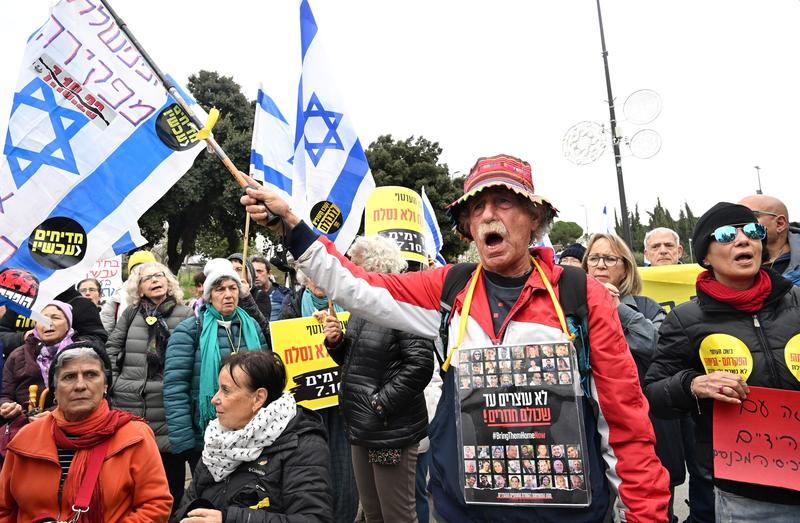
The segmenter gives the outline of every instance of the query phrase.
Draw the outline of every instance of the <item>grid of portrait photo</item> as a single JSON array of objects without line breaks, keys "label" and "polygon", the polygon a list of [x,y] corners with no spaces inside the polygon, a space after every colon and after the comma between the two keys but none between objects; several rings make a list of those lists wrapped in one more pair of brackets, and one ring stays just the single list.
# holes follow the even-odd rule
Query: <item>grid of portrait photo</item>
[{"label": "grid of portrait photo", "polygon": [[572,384],[572,369],[568,344],[550,344],[530,345],[507,347],[492,347],[480,349],[466,349],[459,351],[459,388],[464,389],[509,386],[535,386],[568,385]]},{"label": "grid of portrait photo", "polygon": [[465,487],[479,489],[515,489],[519,490],[544,489],[569,489],[586,490],[581,448],[580,444],[528,444],[529,445],[468,445],[463,448],[465,468]]}]

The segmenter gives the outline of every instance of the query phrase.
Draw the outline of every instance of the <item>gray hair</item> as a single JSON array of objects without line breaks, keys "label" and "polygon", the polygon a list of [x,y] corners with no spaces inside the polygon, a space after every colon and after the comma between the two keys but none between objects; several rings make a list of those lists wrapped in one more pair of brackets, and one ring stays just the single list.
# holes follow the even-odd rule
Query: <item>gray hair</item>
[{"label": "gray hair", "polygon": [[401,249],[397,243],[389,238],[377,235],[366,237],[357,237],[353,244],[348,251],[348,255],[355,264],[365,269],[366,271],[386,274],[393,273],[399,273],[407,268],[407,263],[402,257]]},{"label": "gray hair", "polygon": [[85,358],[92,359],[98,362],[102,371],[102,373],[107,381],[105,363],[93,347],[77,347],[76,348],[65,350],[58,354],[58,355],[53,363],[55,380],[57,383],[60,370],[61,370],[64,365],[72,361]]},{"label": "gray hair", "polygon": [[663,227],[657,227],[647,232],[644,237],[644,249],[648,249],[649,240],[653,234],[667,232],[672,234],[675,241],[676,245],[680,245],[680,238],[677,232],[669,228]]},{"label": "gray hair", "polygon": [[128,305],[138,305],[142,298],[139,292],[139,286],[141,279],[141,275],[144,270],[150,268],[154,268],[166,275],[168,290],[167,295],[175,298],[179,303],[183,303],[183,291],[177,279],[173,274],[168,267],[158,262],[147,262],[136,266],[136,270],[132,272],[125,285],[128,298]]}]

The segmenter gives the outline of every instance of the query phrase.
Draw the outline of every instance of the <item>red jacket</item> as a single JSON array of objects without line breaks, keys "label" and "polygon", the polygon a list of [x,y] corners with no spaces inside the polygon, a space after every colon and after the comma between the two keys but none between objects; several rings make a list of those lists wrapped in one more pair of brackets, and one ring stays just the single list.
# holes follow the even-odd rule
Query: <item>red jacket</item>
[{"label": "red jacket", "polygon": [[[146,523],[167,522],[170,514],[172,499],[153,433],[145,422],[131,421],[120,428],[112,437],[100,475],[104,504],[105,522]],[[0,473],[0,521],[9,521],[13,512],[17,510],[17,522],[25,523],[43,515],[53,516],[59,520],[68,520],[72,515],[71,507],[73,500],[59,499],[59,482],[61,474],[56,445],[52,433],[53,418],[49,414],[24,427],[10,443],[7,456]]]}]

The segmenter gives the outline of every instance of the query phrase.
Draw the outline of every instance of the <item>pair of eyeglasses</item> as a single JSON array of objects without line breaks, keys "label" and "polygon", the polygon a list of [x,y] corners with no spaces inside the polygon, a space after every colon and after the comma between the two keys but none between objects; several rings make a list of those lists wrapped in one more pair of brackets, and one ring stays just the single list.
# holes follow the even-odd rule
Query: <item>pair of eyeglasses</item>
[{"label": "pair of eyeglasses", "polygon": [[746,224],[737,224],[721,226],[714,230],[710,236],[720,244],[727,244],[733,242],[736,237],[740,228],[748,239],[761,240],[766,239],[766,228],[759,223],[748,223]]},{"label": "pair of eyeglasses", "polygon": [[778,214],[773,212],[760,210],[753,210],[752,212],[757,216],[761,216],[761,215],[773,217],[777,217],[780,215]]},{"label": "pair of eyeglasses", "polygon": [[592,255],[588,257],[587,262],[588,265],[593,267],[597,266],[602,259],[606,267],[612,267],[616,265],[622,258],[618,256],[608,255],[600,256],[602,255]]},{"label": "pair of eyeglasses", "polygon": [[141,280],[142,283],[146,283],[154,279],[165,279],[166,277],[165,273],[163,272],[159,272],[148,275],[142,277]]},{"label": "pair of eyeglasses", "polygon": [[80,293],[89,292],[98,292],[99,290],[98,288],[94,287],[89,287],[87,288],[83,288],[79,290]]}]

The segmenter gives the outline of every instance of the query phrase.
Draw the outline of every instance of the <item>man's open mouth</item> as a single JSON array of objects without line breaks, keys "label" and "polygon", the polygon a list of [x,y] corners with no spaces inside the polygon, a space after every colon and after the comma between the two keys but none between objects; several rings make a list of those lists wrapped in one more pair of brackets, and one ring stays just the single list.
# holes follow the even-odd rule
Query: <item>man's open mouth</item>
[{"label": "man's open mouth", "polygon": [[492,232],[485,235],[484,240],[485,244],[490,247],[496,246],[503,242],[503,237],[500,233]]}]

